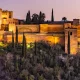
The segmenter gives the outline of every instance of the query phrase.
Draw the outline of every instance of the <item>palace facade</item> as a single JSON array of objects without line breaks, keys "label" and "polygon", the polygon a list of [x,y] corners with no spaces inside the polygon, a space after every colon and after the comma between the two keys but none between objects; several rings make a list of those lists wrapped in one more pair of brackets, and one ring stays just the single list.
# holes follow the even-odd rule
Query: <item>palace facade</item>
[{"label": "palace facade", "polygon": [[47,41],[51,44],[56,44],[58,43],[65,47],[65,52],[68,53],[68,33],[70,36],[70,53],[73,54],[77,54],[75,53],[79,52],[80,46],[80,20],[78,19],[73,19],[73,21],[65,21],[67,22],[59,21],[54,21],[53,23],[49,22],[48,22],[44,24],[36,24],[38,25],[30,24],[31,25],[19,24],[19,21],[21,20],[15,19],[13,17],[13,12],[11,11],[5,11],[1,9],[0,10],[0,41],[4,41],[4,42],[8,43],[12,41],[12,32],[13,30],[15,36],[16,28],[17,26],[18,30],[18,39],[21,44],[22,40],[22,36],[23,32],[25,32],[25,36],[26,36],[27,43],[35,43],[33,42],[42,40]]}]

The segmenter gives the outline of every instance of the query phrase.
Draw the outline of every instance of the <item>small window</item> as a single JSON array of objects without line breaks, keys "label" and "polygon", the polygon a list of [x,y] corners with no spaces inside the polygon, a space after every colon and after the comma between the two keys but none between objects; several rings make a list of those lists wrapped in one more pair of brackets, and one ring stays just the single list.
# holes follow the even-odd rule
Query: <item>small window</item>
[{"label": "small window", "polygon": [[70,32],[70,35],[72,35],[72,32]]}]

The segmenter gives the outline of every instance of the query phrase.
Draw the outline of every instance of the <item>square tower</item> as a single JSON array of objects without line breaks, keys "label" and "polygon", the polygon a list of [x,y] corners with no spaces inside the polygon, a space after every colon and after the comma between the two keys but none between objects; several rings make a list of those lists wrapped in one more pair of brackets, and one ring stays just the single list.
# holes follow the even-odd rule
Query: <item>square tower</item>
[{"label": "square tower", "polygon": [[1,30],[2,18],[2,9],[0,9],[0,28]]},{"label": "square tower", "polygon": [[[78,43],[77,32],[77,28],[65,28],[65,52],[68,53],[70,52],[70,54],[76,54],[78,51]],[[69,42],[69,40],[70,40],[70,41]]]}]

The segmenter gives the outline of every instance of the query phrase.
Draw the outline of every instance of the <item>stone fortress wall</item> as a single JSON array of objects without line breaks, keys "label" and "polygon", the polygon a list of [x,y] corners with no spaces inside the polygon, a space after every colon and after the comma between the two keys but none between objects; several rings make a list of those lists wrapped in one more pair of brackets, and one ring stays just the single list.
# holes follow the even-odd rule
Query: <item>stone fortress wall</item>
[{"label": "stone fortress wall", "polygon": [[[22,41],[22,33],[25,32],[27,43],[32,43],[30,42],[34,43],[36,41],[45,40],[43,41],[48,41],[49,43],[53,43],[54,44],[58,43],[64,46],[65,45],[64,41],[65,43],[64,38],[65,40],[64,31],[63,25],[59,25],[55,24],[56,25],[50,24],[52,25],[48,24],[42,24],[38,25],[17,25],[13,27],[16,28],[17,27],[18,28],[19,36],[18,36],[20,44]],[[12,41],[11,38],[12,40],[11,35],[7,35],[7,42],[11,42]],[[14,32],[15,34],[15,31]]]},{"label": "stone fortress wall", "polygon": [[[17,26],[19,33],[18,39],[21,44],[22,40],[22,33],[25,32],[26,39],[27,43],[35,43],[33,42],[42,40],[47,41],[52,44],[57,44],[58,43],[64,46],[65,46],[65,51],[67,54],[68,46],[67,48],[68,42],[68,38],[67,34],[68,36],[68,31],[72,32],[72,35],[70,37],[71,42],[70,40],[71,51],[69,51],[73,54],[75,54],[78,50],[78,42],[80,42],[80,40],[78,39],[80,39],[78,34],[80,31],[79,26],[80,28],[79,24],[77,27],[76,25],[76,28],[72,25],[70,23],[66,23],[64,27],[63,24],[47,24],[33,25],[14,25],[12,24],[9,28],[10,31],[9,32],[14,31],[14,35],[15,34],[16,28]],[[8,43],[12,41],[12,35],[10,34],[8,34],[8,32],[5,32],[6,35],[7,33],[7,35],[5,39],[7,42]],[[72,26],[69,26],[70,25]]]},{"label": "stone fortress wall", "polygon": [[59,24],[60,23],[56,24],[58,23],[53,24],[55,23],[46,24],[42,24],[34,25],[33,24],[29,25],[23,25],[23,23],[19,25],[19,21],[18,19],[14,19],[13,16],[13,11],[4,10],[0,9],[0,41],[3,41],[8,43],[12,41],[12,31],[14,32],[14,36],[15,38],[16,27],[18,28],[19,34],[18,39],[21,44],[22,40],[22,33],[25,32],[26,39],[27,43],[35,43],[33,42],[42,40],[47,41],[52,44],[56,44],[58,43],[64,46],[65,47],[65,51],[67,54],[68,50],[68,31],[72,33],[70,36],[70,53],[74,54],[78,52],[80,48],[80,21],[79,19],[75,19],[73,20],[73,24],[69,22],[70,23],[65,23],[67,22],[63,23]]}]

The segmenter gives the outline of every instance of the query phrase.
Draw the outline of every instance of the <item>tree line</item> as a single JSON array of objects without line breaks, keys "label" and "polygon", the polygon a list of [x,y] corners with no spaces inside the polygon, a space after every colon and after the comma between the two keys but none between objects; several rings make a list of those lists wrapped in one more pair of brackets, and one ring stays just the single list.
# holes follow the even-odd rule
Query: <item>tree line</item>
[{"label": "tree line", "polygon": [[[35,13],[31,15],[30,10],[27,12],[25,23],[26,24],[32,24],[30,23],[35,24],[43,24],[45,21],[46,16],[45,13],[44,14],[41,10],[39,13],[40,14]],[[53,10],[52,8],[51,17],[51,22],[54,22],[54,19]]]},{"label": "tree line", "polygon": [[[30,10],[27,12],[25,23],[26,24],[42,24],[46,22],[45,19],[46,17],[45,12],[44,14],[41,10],[39,13],[40,14],[34,13],[31,15]],[[53,24],[54,20],[54,13],[52,8],[51,17],[50,23],[51,21]],[[67,20],[67,18],[66,17],[62,17],[62,20],[60,21],[66,22]],[[48,20],[47,21],[48,23]]]},{"label": "tree line", "polygon": [[33,16],[31,16],[30,11],[31,10],[29,10],[26,16],[26,19],[25,23],[27,24],[31,24],[31,23],[35,24],[39,24],[44,23],[45,19],[45,13],[44,13],[40,11],[40,13],[39,14],[35,13],[31,15]]}]

